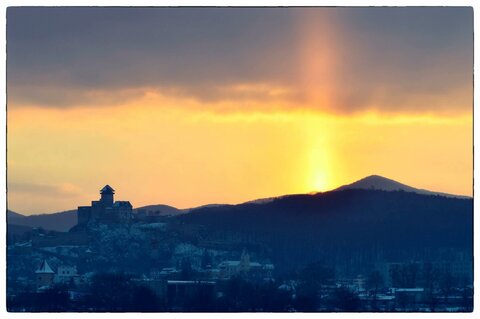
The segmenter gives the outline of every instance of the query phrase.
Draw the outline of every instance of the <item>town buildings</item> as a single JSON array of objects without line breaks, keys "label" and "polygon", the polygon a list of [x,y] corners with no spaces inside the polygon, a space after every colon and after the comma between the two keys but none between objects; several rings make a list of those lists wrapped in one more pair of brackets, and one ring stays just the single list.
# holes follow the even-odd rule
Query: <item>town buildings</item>
[{"label": "town buildings", "polygon": [[250,279],[263,280],[267,280],[273,278],[274,265],[268,263],[264,264],[257,262],[251,262],[250,257],[247,251],[243,250],[239,260],[229,260],[221,262],[218,267],[219,271],[219,279],[228,279],[234,276],[240,276],[245,277]]},{"label": "town buildings", "polygon": [[57,271],[56,273],[48,263],[47,260],[43,260],[39,267],[35,272],[36,278],[36,286],[37,292],[51,287],[56,284],[74,285],[77,286],[87,283],[86,282],[85,276],[79,275],[76,266],[66,265],[60,265],[57,267]]}]

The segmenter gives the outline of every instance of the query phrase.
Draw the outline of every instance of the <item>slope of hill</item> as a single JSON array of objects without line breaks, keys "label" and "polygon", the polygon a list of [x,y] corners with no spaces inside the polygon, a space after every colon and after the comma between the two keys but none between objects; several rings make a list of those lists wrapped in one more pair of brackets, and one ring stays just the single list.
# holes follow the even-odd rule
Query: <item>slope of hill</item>
[{"label": "slope of hill", "polygon": [[10,210],[7,210],[7,223],[10,224],[15,224],[20,225],[21,223],[25,218],[25,216],[18,213],[14,212]]},{"label": "slope of hill", "polygon": [[456,195],[445,193],[429,191],[429,190],[415,188],[381,176],[375,175],[371,175],[348,185],[344,185],[334,190],[335,191],[339,191],[347,189],[364,189],[377,190],[392,191],[396,191],[400,190],[408,192],[414,192],[419,194],[428,195],[434,195],[457,198],[469,198],[469,197],[460,195]]},{"label": "slope of hill", "polygon": [[154,213],[158,216],[174,216],[179,215],[185,213],[185,211],[168,205],[158,204],[156,205],[151,205],[139,207],[134,209],[132,212],[137,213],[141,210],[143,210]]},{"label": "slope of hill", "polygon": [[[28,215],[24,215],[8,210],[7,213],[7,224],[12,225],[27,226],[32,228],[39,227],[44,229],[65,232],[77,224],[77,210],[72,210],[61,212],[48,214]],[[139,209],[145,209],[149,211],[156,212],[158,216],[175,216],[186,213],[189,210],[181,210],[171,206],[165,205],[149,205],[132,210],[137,214]]]},{"label": "slope of hill", "polygon": [[[246,206],[248,211],[252,210],[250,206],[254,206],[258,205],[257,209],[267,210],[267,216],[271,207],[267,205],[276,205],[283,202],[300,198],[316,198],[323,195],[320,193],[313,196],[311,195],[290,195],[254,200],[239,205],[217,204],[206,205],[194,208],[184,209],[178,209],[174,207],[166,205],[150,205],[141,207],[134,209],[134,213],[138,213],[140,209],[151,211],[161,216],[170,216],[174,217],[183,215],[193,212],[227,212],[238,209],[243,210]],[[48,230],[63,231],[67,231],[77,223],[76,209],[63,212],[57,213],[25,216],[12,211],[7,211],[7,220],[8,224],[32,227],[40,227]],[[400,191],[425,195],[433,195],[459,199],[471,199],[470,197],[454,195],[429,191],[408,186],[390,179],[376,175],[372,175],[348,185],[341,186],[333,191],[322,194],[351,190],[365,190]],[[295,212],[301,212],[310,209],[309,207],[302,207],[300,202]],[[343,204],[339,202],[335,204],[340,210]],[[384,191],[382,196],[387,196]],[[380,194],[378,200],[382,200]],[[352,207],[353,211],[357,208]],[[222,216],[221,220],[225,219]]]},{"label": "slope of hill", "polygon": [[13,224],[7,224],[7,244],[9,245],[13,244],[18,241],[25,241],[29,239],[33,229],[31,227]]},{"label": "slope of hill", "polygon": [[203,205],[191,208],[184,209],[181,211],[184,211],[186,213],[190,212],[190,211],[202,208],[209,208],[216,207],[227,206],[231,206],[231,204],[206,204],[204,205]]},{"label": "slope of hill", "polygon": [[32,228],[39,227],[48,230],[62,231],[63,232],[68,231],[72,227],[77,224],[77,219],[76,210],[70,210],[62,212],[50,214],[43,214],[26,216],[11,211],[7,211],[7,221],[9,225],[12,224],[16,225],[32,227]]},{"label": "slope of hill", "polygon": [[176,216],[187,213],[193,210],[201,208],[212,207],[226,206],[229,204],[210,204],[202,205],[197,207],[181,209],[172,206],[161,204],[154,205],[150,205],[139,207],[133,210],[136,214],[140,210],[144,210],[153,213],[158,216]]},{"label": "slope of hill", "polygon": [[354,189],[347,189],[312,195],[294,195],[280,198],[267,203],[245,204],[223,207],[202,208],[176,218],[186,223],[206,225],[210,241],[221,240],[227,232],[230,237],[257,245],[259,252],[266,247],[271,250],[275,262],[286,267],[320,259],[346,258],[345,264],[351,263],[354,254],[362,263],[371,265],[379,252],[389,260],[412,259],[431,251],[437,252],[444,249],[471,253],[473,233],[472,229],[473,209],[473,200],[438,196],[427,196],[413,192]]}]

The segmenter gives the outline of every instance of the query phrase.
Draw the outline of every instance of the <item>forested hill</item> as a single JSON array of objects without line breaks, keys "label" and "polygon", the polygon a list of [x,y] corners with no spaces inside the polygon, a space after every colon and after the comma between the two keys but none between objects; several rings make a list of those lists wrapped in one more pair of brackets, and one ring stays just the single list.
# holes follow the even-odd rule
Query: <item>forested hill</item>
[{"label": "forested hill", "polygon": [[282,197],[269,202],[204,208],[193,210],[190,214],[176,217],[183,222],[204,225],[213,233],[233,233],[247,235],[272,250],[272,254],[284,262],[293,256],[305,262],[309,260],[336,258],[340,255],[347,255],[358,253],[367,254],[372,261],[379,257],[392,259],[409,258],[441,249],[455,248],[456,251],[471,251],[473,231],[473,199],[450,198],[442,196],[423,195],[411,192],[352,189],[308,195],[294,195]]}]

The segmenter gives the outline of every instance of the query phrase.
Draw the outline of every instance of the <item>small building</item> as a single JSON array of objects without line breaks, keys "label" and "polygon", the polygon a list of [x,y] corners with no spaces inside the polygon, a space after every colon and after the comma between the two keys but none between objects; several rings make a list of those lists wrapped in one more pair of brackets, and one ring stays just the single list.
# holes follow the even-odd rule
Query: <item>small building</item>
[{"label": "small building", "polygon": [[359,275],[353,279],[353,284],[356,291],[360,292],[365,291],[367,279],[363,275]]},{"label": "small building", "polygon": [[36,285],[37,291],[42,291],[51,287],[56,284],[74,286],[81,286],[87,283],[88,279],[86,275],[82,275],[78,274],[77,267],[69,265],[61,265],[57,267],[57,273],[53,270],[46,260],[44,260],[39,267],[35,272],[36,278]]},{"label": "small building", "polygon": [[36,286],[37,290],[39,290],[46,287],[50,287],[53,283],[54,281],[55,273],[50,266],[46,260],[43,260],[43,261],[39,267],[35,272],[36,280]]},{"label": "small building", "polygon": [[177,277],[176,276],[180,271],[172,267],[165,267],[167,268],[163,268],[159,271],[155,270],[152,270],[150,273],[150,277],[153,279],[165,279],[173,277]]},{"label": "small building", "polygon": [[240,276],[251,279],[256,280],[269,280],[273,278],[273,272],[275,268],[273,264],[268,263],[264,264],[257,262],[251,262],[248,252],[244,249],[241,255],[240,260],[236,261],[229,260],[221,262],[218,267],[219,269],[219,279],[228,279],[234,276]]},{"label": "small building", "polygon": [[54,280],[57,283],[69,284],[70,283],[79,284],[81,280],[80,279],[80,275],[78,274],[76,266],[62,265],[64,266],[59,266],[57,269],[57,273]]},{"label": "small building", "polygon": [[358,293],[363,292],[366,290],[366,278],[362,275],[357,275],[356,277],[352,278],[340,278],[336,280],[337,286],[341,286],[346,287],[351,290]]}]

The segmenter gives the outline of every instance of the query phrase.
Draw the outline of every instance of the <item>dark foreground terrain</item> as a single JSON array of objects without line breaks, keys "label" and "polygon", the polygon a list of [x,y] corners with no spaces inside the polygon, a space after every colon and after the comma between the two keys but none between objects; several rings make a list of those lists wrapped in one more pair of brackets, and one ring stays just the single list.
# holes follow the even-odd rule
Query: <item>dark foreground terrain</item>
[{"label": "dark foreground terrain", "polygon": [[[473,279],[472,239],[473,199],[458,198],[410,192],[360,189],[345,189],[313,195],[291,195],[269,200],[243,204],[207,206],[176,215],[136,216],[132,222],[125,224],[90,224],[84,229],[74,228],[69,232],[59,232],[9,223],[7,302],[9,311],[292,311],[472,311]],[[45,260],[53,273],[39,267]]]}]

